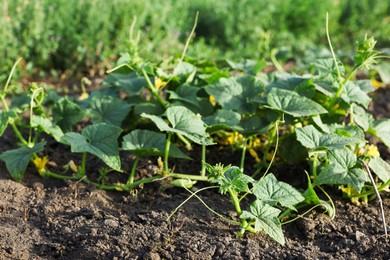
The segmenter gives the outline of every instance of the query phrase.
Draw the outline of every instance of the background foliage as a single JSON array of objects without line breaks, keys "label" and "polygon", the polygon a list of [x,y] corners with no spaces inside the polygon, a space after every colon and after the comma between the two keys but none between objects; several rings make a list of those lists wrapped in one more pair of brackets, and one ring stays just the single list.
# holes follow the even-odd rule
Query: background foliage
[{"label": "background foliage", "polygon": [[287,47],[288,51],[298,52],[310,48],[314,45],[326,44],[325,31],[325,13],[330,13],[332,39],[337,48],[352,49],[355,39],[361,39],[365,33],[375,37],[381,47],[389,46],[390,42],[390,2],[379,0],[325,0],[321,1],[309,0],[280,0],[270,1],[248,0],[239,1],[231,0],[208,1],[204,0],[191,1],[181,0],[114,0],[110,1],[100,0],[0,0],[0,81],[3,82],[12,65],[18,57],[23,57],[25,61],[24,68],[29,75],[64,72],[70,73],[90,71],[98,65],[104,68],[121,53],[128,50],[129,29],[134,17],[137,17],[136,29],[142,31],[140,45],[143,53],[155,60],[160,60],[181,53],[183,44],[191,29],[196,11],[200,13],[195,40],[192,44],[188,54],[200,58],[268,58],[273,48]]}]

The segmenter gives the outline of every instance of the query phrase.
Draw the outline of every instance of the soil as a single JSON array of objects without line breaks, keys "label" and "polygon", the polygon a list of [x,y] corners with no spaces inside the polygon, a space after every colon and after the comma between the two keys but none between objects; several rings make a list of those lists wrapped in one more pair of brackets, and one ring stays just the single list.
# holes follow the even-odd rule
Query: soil
[{"label": "soil", "polygon": [[[294,222],[283,226],[287,244],[283,247],[264,234],[245,234],[242,238],[237,237],[238,227],[224,221],[205,208],[199,200],[192,199],[177,211],[168,222],[167,218],[176,207],[190,195],[183,189],[167,187],[160,183],[147,184],[131,193],[98,190],[82,182],[39,178],[34,169],[29,168],[24,179],[19,183],[11,180],[5,169],[4,163],[0,162],[0,259],[206,259],[390,259],[389,238],[384,233],[378,200],[373,200],[367,205],[354,205],[350,201],[343,199],[338,191],[329,188],[336,206],[336,217],[332,220],[319,209]],[[228,197],[220,195],[216,190],[208,190],[200,193],[200,197],[214,210],[230,217],[237,217]],[[375,103],[370,108],[377,117],[390,117],[390,88],[380,89],[374,94]],[[274,169],[278,177],[299,180],[305,180],[304,171],[295,171],[295,165],[286,172],[278,173],[278,169]],[[69,160],[61,146],[52,146],[51,157],[63,161]],[[139,174],[151,174],[156,162],[152,161],[144,161],[140,163]],[[382,197],[386,217],[390,216],[390,193],[383,192]],[[13,137],[7,132],[1,139],[1,152],[12,144]],[[385,160],[390,161],[389,150],[380,145],[380,151]],[[186,168],[192,171],[192,164],[176,165],[183,172]],[[215,161],[220,153],[215,151]]]}]

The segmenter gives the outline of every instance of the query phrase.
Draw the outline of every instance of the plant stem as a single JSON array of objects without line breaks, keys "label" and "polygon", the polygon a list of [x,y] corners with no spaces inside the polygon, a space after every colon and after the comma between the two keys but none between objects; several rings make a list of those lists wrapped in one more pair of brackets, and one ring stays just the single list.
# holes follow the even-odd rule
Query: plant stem
[{"label": "plant stem", "polygon": [[316,177],[317,179],[317,169],[318,157],[318,153],[314,153],[314,155],[312,165],[312,173],[315,179]]},{"label": "plant stem", "polygon": [[167,102],[163,100],[154,86],[150,80],[149,76],[148,75],[144,69],[142,69],[142,72],[148,84],[148,88],[152,93],[154,97],[158,100],[165,110],[168,106]]},{"label": "plant stem", "polygon": [[181,179],[187,179],[197,181],[208,181],[208,177],[207,176],[193,175],[181,173],[168,173],[167,177],[171,177]]},{"label": "plant stem", "polygon": [[133,163],[132,169],[128,180],[127,184],[132,184],[134,181],[135,172],[138,164],[139,158],[137,155],[136,158],[134,162]]},{"label": "plant stem", "polygon": [[379,192],[376,186],[375,181],[368,166],[365,161],[361,160],[360,160],[362,163],[365,169],[369,176],[370,180],[371,181],[378,199],[379,201],[381,213],[383,226],[384,228],[385,236],[387,236],[387,226],[386,221],[385,214],[383,206],[383,203]]},{"label": "plant stem", "polygon": [[80,174],[83,176],[85,176],[86,170],[86,166],[87,152],[84,152],[82,157],[81,170]]},{"label": "plant stem", "polygon": [[206,169],[205,165],[206,161],[206,145],[202,144],[202,148],[201,161],[202,159],[201,164],[201,169],[200,176],[205,176],[206,174]]},{"label": "plant stem", "polygon": [[190,142],[182,135],[178,133],[176,133],[177,137],[183,142],[187,150],[192,150],[192,147]]},{"label": "plant stem", "polygon": [[168,161],[170,148],[172,133],[170,132],[168,132],[168,136],[167,137],[165,150],[164,157],[164,163],[163,167],[164,175],[167,174],[168,174],[169,170],[168,165]]},{"label": "plant stem", "polygon": [[245,159],[246,151],[247,147],[246,146],[247,140],[245,137],[243,138],[244,144],[242,151],[240,165],[240,169],[243,173],[244,171]]}]

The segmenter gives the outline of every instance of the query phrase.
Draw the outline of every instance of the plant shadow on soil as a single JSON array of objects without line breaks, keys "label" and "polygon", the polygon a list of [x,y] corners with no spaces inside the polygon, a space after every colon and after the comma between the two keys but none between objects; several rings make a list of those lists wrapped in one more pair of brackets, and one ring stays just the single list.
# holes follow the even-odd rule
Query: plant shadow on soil
[{"label": "plant shadow on soil", "polygon": [[[383,229],[378,200],[374,200],[367,206],[363,205],[357,206],[342,198],[334,188],[331,195],[336,205],[336,217],[332,220],[319,209],[292,223],[283,226],[287,245],[281,246],[264,234],[246,234],[241,239],[236,236],[238,227],[223,221],[204,207],[201,202],[193,198],[176,212],[169,222],[165,219],[184,200],[189,196],[188,192],[182,189],[170,187],[163,189],[161,183],[151,183],[130,193],[98,190],[81,182],[39,178],[33,168],[28,168],[26,176],[20,183],[10,180],[4,164],[0,161],[0,259],[386,259],[390,259],[389,239],[383,236]],[[218,194],[217,190],[207,190],[198,195],[215,211],[232,218],[237,217],[228,197]],[[390,88],[378,90],[374,104],[371,108],[375,116],[389,118]],[[282,180],[289,179],[306,180],[302,169],[299,177],[290,175],[295,171],[296,166],[292,166],[281,174],[279,169],[274,169],[276,176]],[[65,162],[79,157],[70,158],[62,151],[64,147],[51,147],[50,158]],[[154,162],[146,160],[140,163],[139,174],[147,175],[153,173]],[[177,169],[192,172],[198,163],[185,162],[177,165]],[[390,193],[382,193],[386,217],[390,215]],[[7,132],[2,138],[2,150],[12,145],[12,139]],[[389,162],[389,151],[384,146],[379,146],[382,156]],[[214,151],[209,154],[216,156],[209,159],[218,162],[220,151]],[[124,158],[125,162],[131,163],[131,158]]]}]

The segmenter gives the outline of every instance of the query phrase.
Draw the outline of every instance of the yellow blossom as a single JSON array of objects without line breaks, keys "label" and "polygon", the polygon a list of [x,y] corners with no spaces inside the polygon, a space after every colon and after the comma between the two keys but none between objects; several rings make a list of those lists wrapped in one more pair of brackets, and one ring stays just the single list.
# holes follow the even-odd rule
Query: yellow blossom
[{"label": "yellow blossom", "polygon": [[375,89],[379,88],[383,86],[383,83],[382,82],[378,81],[375,79],[371,79],[371,82],[372,84]]},{"label": "yellow blossom", "polygon": [[77,167],[73,160],[70,160],[68,164],[72,171],[77,173],[78,171]]},{"label": "yellow blossom", "polygon": [[166,84],[166,82],[162,81],[159,77],[155,77],[154,84],[155,88],[158,89],[165,86]]},{"label": "yellow blossom", "polygon": [[376,157],[380,156],[380,154],[378,150],[377,146],[371,144],[371,146],[370,144],[367,148],[366,146],[366,150],[367,152],[366,153],[367,155],[372,157]]},{"label": "yellow blossom", "polygon": [[42,158],[38,157],[33,160],[33,162],[35,166],[39,173],[42,173],[46,171],[45,167],[49,160],[48,160],[47,156],[45,156]]},{"label": "yellow blossom", "polygon": [[209,95],[209,100],[213,107],[214,106],[216,105],[216,102],[215,97],[211,95],[210,97]]},{"label": "yellow blossom", "polygon": [[89,96],[90,95],[86,92],[84,92],[79,96],[78,100],[82,101],[83,100],[87,99]]},{"label": "yellow blossom", "polygon": [[258,156],[258,155],[254,149],[249,149],[249,151],[250,155],[254,158],[257,163],[261,161],[261,160]]}]

